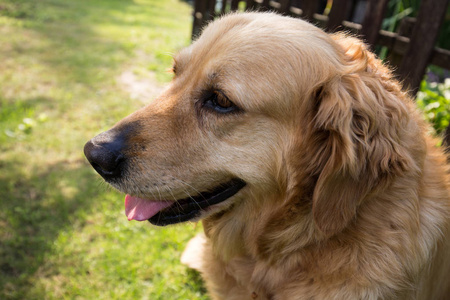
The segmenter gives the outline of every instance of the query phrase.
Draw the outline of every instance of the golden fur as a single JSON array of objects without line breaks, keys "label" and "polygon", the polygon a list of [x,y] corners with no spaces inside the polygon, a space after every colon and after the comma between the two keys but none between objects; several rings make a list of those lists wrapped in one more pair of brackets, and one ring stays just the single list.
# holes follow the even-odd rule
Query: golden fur
[{"label": "golden fur", "polygon": [[[450,197],[446,158],[434,139],[428,136],[428,126],[423,121],[414,104],[387,69],[358,39],[340,34],[330,35],[303,21],[268,13],[230,14],[210,24],[195,42],[175,57],[175,75],[173,81],[157,100],[120,122],[118,126],[139,122],[141,128],[129,142],[148,146],[134,149],[133,167],[139,176],[133,176],[122,190],[141,195],[158,195],[162,198],[177,199],[212,187],[235,176],[248,183],[237,195],[214,207],[202,216],[205,234],[194,239],[184,254],[183,262],[200,270],[213,299],[449,299],[450,268],[449,225]],[[202,110],[196,104],[204,89],[221,89],[241,109],[239,113],[221,115]]]}]

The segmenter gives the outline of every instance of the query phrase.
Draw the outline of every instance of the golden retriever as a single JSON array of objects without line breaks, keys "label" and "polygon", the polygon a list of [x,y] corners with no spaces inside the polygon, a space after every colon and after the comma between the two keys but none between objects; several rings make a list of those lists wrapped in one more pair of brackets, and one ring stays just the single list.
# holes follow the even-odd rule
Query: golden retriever
[{"label": "golden retriever", "polygon": [[122,120],[111,129],[86,143],[85,153],[90,163],[110,184],[126,194],[126,214],[130,220],[147,220],[156,225],[203,220],[204,234],[191,241],[183,256],[183,262],[201,271],[212,299],[450,299],[449,186],[446,158],[434,139],[428,136],[429,129],[414,104],[385,66],[358,39],[340,34],[330,35],[304,21],[271,13],[244,13],[229,15],[209,24],[198,39],[174,58],[174,78],[166,90],[152,103]]}]

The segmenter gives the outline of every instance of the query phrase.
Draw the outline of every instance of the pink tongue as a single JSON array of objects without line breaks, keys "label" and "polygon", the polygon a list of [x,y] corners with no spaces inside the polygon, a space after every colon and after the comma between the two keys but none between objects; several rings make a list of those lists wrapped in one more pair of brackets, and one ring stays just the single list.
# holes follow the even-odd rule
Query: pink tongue
[{"label": "pink tongue", "polygon": [[125,198],[125,213],[129,221],[133,220],[142,221],[149,219],[163,209],[173,204],[175,201],[154,201],[140,198],[131,196],[127,194]]}]

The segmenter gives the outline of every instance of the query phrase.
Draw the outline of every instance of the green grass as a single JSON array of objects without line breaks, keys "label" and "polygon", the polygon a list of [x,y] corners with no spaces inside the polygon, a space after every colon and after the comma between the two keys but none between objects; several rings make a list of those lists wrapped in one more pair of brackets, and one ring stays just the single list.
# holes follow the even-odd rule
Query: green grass
[{"label": "green grass", "polygon": [[176,0],[39,0],[0,0],[0,207],[0,299],[207,299],[199,275],[180,264],[179,258],[186,242],[201,229],[191,224],[166,228],[156,228],[147,223],[128,222],[124,214],[123,195],[107,187],[87,163],[82,152],[84,142],[143,105],[171,78],[165,71],[171,66],[171,54],[189,43],[191,27],[191,7],[184,2]]}]

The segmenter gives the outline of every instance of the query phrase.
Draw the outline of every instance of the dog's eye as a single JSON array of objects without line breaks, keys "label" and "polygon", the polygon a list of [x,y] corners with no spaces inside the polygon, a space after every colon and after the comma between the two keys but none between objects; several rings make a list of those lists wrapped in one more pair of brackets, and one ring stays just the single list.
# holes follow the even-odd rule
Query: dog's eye
[{"label": "dog's eye", "polygon": [[203,107],[211,109],[215,111],[216,112],[224,114],[227,113],[235,112],[239,110],[237,106],[226,97],[222,92],[218,91],[213,92],[207,96],[203,103]]}]

